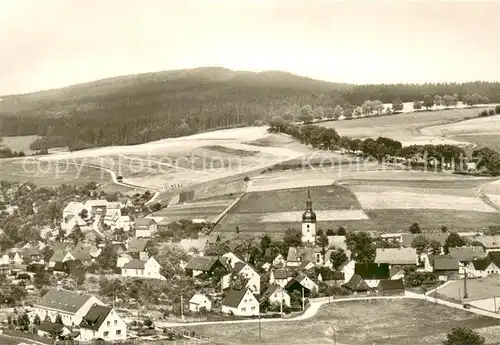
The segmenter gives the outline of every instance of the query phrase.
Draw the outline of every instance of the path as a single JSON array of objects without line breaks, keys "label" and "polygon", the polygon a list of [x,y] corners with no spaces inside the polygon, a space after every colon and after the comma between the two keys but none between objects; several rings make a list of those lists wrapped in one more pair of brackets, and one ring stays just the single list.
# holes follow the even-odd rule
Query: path
[{"label": "path", "polygon": [[496,182],[500,182],[500,179],[497,180],[492,182],[491,180],[490,182],[480,185],[477,190],[478,191],[476,191],[479,198],[487,205],[497,210],[498,211],[500,211],[500,205],[497,204],[490,199],[483,191],[483,187],[487,184],[493,183]]}]

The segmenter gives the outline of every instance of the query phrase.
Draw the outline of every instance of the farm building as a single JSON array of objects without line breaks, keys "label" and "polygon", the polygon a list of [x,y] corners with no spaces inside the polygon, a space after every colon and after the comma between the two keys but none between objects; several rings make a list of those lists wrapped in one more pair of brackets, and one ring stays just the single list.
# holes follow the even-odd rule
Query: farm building
[{"label": "farm building", "polygon": [[389,279],[387,280],[380,280],[379,284],[377,288],[378,291],[380,295],[386,296],[403,295],[405,294],[405,287],[402,279],[394,280]]},{"label": "farm building", "polygon": [[348,282],[342,285],[344,287],[349,290],[355,294],[360,293],[364,293],[370,291],[371,289],[361,276],[354,274]]},{"label": "farm building", "polygon": [[197,293],[189,300],[189,310],[193,312],[199,312],[204,310],[209,311],[211,311],[212,305],[211,301],[210,300],[206,295]]},{"label": "farm building", "polygon": [[489,275],[494,274],[500,274],[500,268],[492,261],[486,258],[482,259],[479,259],[471,261],[466,268],[467,273],[468,277],[475,278],[483,278]]},{"label": "farm building", "polygon": [[366,283],[371,288],[376,288],[378,285],[380,280],[386,279],[390,279],[390,269],[388,264],[366,263],[355,263],[354,274],[361,276]]}]

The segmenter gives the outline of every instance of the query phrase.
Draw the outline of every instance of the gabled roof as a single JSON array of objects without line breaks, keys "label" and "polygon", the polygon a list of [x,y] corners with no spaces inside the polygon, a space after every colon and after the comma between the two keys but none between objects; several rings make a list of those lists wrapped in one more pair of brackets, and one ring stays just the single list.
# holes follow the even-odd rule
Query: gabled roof
[{"label": "gabled roof", "polygon": [[389,266],[388,264],[366,263],[355,263],[355,275],[358,275],[365,279],[373,280],[372,279],[378,280],[383,279],[388,279],[390,275]]},{"label": "gabled roof", "polygon": [[474,260],[471,262],[474,268],[475,269],[481,271],[486,270],[486,268],[490,265],[491,261],[488,259],[476,259],[478,260]]},{"label": "gabled roof", "polygon": [[192,257],[189,261],[185,267],[185,269],[195,270],[200,271],[210,271],[215,264],[219,261],[217,257],[211,256],[206,256],[202,257]]},{"label": "gabled roof", "polygon": [[396,280],[384,279],[386,280],[380,280],[378,287],[379,290],[389,291],[394,290],[404,290],[405,288],[404,284],[402,279]]},{"label": "gabled roof", "polygon": [[452,258],[456,259],[461,262],[468,262],[477,259],[484,258],[487,254],[482,246],[469,246],[465,247],[452,247],[448,249],[449,254]]},{"label": "gabled roof", "polygon": [[67,252],[62,250],[56,250],[52,256],[49,261],[58,262],[62,262],[62,261],[66,255]]},{"label": "gabled roof", "polygon": [[135,259],[134,259],[130,261],[123,266],[123,269],[144,269],[147,261]]},{"label": "gabled roof", "polygon": [[218,240],[219,242],[220,237],[218,233],[213,233],[213,232],[208,235],[208,243],[213,244],[217,242]]},{"label": "gabled roof", "polygon": [[50,289],[41,299],[36,305],[37,306],[58,310],[73,314],[79,311],[81,308],[91,297],[90,295],[82,294],[70,291],[64,290]]},{"label": "gabled roof", "polygon": [[354,274],[348,282],[342,285],[343,286],[353,291],[359,292],[363,291],[367,291],[371,289],[361,276]]},{"label": "gabled roof", "polygon": [[323,281],[343,281],[345,278],[345,276],[343,272],[329,270],[328,268],[328,270],[324,270],[321,272],[320,272],[322,280]]},{"label": "gabled roof", "polygon": [[191,238],[185,239],[181,239],[179,245],[184,251],[188,252],[193,248],[197,249],[199,251],[203,251],[206,246],[208,242],[208,237],[206,236],[201,236],[197,239],[189,239]]},{"label": "gabled roof", "polygon": [[288,294],[285,289],[284,289],[279,285],[275,283],[273,284],[271,284],[262,295],[261,300],[263,300],[267,299],[271,296],[276,292],[279,291],[284,293],[282,294]]},{"label": "gabled roof", "polygon": [[248,288],[238,290],[236,289],[231,289],[227,291],[226,297],[222,300],[222,305],[234,308],[238,307],[241,301],[246,294],[248,290]]},{"label": "gabled roof", "polygon": [[79,213],[83,208],[84,210],[85,206],[83,203],[79,202],[72,201],[68,203],[68,205],[64,208],[63,212],[68,212]]},{"label": "gabled roof", "polygon": [[286,279],[290,276],[289,275],[287,271],[288,270],[282,269],[272,269],[272,274],[273,272],[274,279]]},{"label": "gabled roof", "polygon": [[83,251],[78,251],[70,252],[71,254],[74,258],[76,260],[86,261],[91,260],[91,258],[90,251],[85,250]]},{"label": "gabled roof", "polygon": [[129,241],[127,252],[138,253],[143,252],[146,248],[149,242],[149,240],[147,239],[142,239],[134,238]]},{"label": "gabled roof", "polygon": [[417,265],[417,253],[415,248],[377,248],[376,251],[375,263],[384,263],[392,265]]},{"label": "gabled roof", "polygon": [[85,204],[85,206],[90,207],[106,207],[108,203],[108,201],[106,200],[100,199],[102,200],[87,200]]},{"label": "gabled roof", "polygon": [[482,243],[483,245],[486,249],[491,249],[500,248],[500,236],[498,235],[491,236],[487,235],[483,236],[481,236],[473,237],[473,240]]},{"label": "gabled roof", "polygon": [[113,209],[113,210],[117,209],[121,209],[120,203],[116,202],[108,202],[106,206],[107,211],[109,209]]},{"label": "gabled roof", "polygon": [[80,324],[80,327],[90,329],[97,331],[103,323],[112,309],[112,308],[100,305],[94,304],[83,318]]},{"label": "gabled roof", "polygon": [[449,271],[458,271],[459,269],[459,264],[458,260],[450,257],[451,256],[442,255],[434,256],[430,255],[429,257],[429,261],[433,267],[435,272],[436,271],[442,270]]},{"label": "gabled roof", "polygon": [[[434,240],[438,242],[443,246],[445,242],[449,235],[449,233],[435,232],[431,232],[433,233],[426,233],[424,234],[423,235],[429,242]],[[413,241],[416,237],[420,236],[423,234],[418,234],[404,233],[402,236],[403,245],[406,247],[411,247]]]},{"label": "gabled roof", "polygon": [[47,321],[42,321],[40,325],[38,326],[38,330],[48,333],[54,333],[56,334],[62,332],[64,327],[65,327],[63,324],[55,323]]},{"label": "gabled roof", "polygon": [[139,218],[141,219],[136,219],[135,223],[136,227],[143,226],[148,227],[152,224],[153,224],[157,223],[153,220],[155,219],[145,218]]},{"label": "gabled roof", "polygon": [[189,304],[190,303],[199,305],[200,304],[205,300],[209,300],[209,299],[206,295],[198,293],[197,293],[192,296],[193,297],[189,300]]}]

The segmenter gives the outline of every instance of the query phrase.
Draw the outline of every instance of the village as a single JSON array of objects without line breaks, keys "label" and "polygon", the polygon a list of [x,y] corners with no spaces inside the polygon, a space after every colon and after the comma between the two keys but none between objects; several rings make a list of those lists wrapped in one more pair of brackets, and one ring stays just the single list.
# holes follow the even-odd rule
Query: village
[{"label": "village", "polygon": [[[444,227],[433,232],[422,234],[417,224],[411,224],[405,232],[382,234],[347,232],[342,228],[325,231],[318,228],[313,196],[309,191],[304,197],[304,209],[295,229],[289,229],[279,236],[255,236],[210,232],[211,227],[196,218],[161,227],[151,216],[136,217],[128,215],[136,206],[133,199],[122,196],[110,201],[92,198],[67,202],[60,215],[61,221],[34,240],[27,239],[5,249],[0,257],[3,334],[29,338],[49,344],[55,341],[72,340],[82,343],[94,341],[117,342],[132,339],[169,339],[194,336],[172,331],[172,326],[194,322],[273,318],[292,319],[305,312],[313,299],[373,296],[402,296],[407,292],[424,293],[445,283],[463,280],[463,298],[467,298],[467,281],[500,275],[500,236],[496,227],[474,233],[457,233]],[[182,234],[176,238],[166,235],[170,230]],[[181,237],[187,227],[190,232],[189,236]]]}]

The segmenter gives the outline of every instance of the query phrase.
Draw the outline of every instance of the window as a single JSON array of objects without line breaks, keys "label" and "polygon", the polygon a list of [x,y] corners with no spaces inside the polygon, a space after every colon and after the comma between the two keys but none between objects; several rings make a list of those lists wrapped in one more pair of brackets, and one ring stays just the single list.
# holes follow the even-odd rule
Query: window
[{"label": "window", "polygon": [[117,325],[117,320],[114,320],[114,325]]},{"label": "window", "polygon": [[121,334],[121,330],[116,330],[116,335],[120,335]]},{"label": "window", "polygon": [[251,307],[251,311],[255,311],[256,308],[255,307]]},{"label": "window", "polygon": [[243,306],[241,309],[242,312],[245,312],[246,310],[245,306],[244,308]]},{"label": "window", "polygon": [[107,321],[107,326],[110,326],[111,322],[110,324],[110,321]]},{"label": "window", "polygon": [[307,225],[307,229],[309,229],[310,225],[308,223]]},{"label": "window", "polygon": [[108,333],[110,332],[106,331],[103,333],[104,337],[106,337],[110,334]]}]

